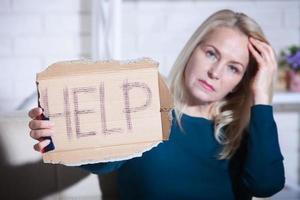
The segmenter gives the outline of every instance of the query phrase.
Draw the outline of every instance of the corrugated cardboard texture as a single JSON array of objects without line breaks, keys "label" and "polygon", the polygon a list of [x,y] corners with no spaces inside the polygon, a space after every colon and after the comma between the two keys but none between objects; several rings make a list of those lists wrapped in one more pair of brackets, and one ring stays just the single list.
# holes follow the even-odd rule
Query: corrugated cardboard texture
[{"label": "corrugated cardboard texture", "polygon": [[168,139],[170,123],[170,116],[171,100],[168,89],[158,72],[158,63],[148,58],[126,61],[114,61],[116,60],[91,62],[92,61],[73,61],[59,62],[50,66],[44,71],[37,75],[37,84],[39,95],[39,104],[44,110],[45,116],[55,123],[54,129],[55,133],[52,138],[55,148],[54,150],[43,154],[44,162],[51,163],[59,163],[71,165],[77,165],[88,163],[102,162],[126,159],[141,155],[141,153],[150,149],[163,140]]}]

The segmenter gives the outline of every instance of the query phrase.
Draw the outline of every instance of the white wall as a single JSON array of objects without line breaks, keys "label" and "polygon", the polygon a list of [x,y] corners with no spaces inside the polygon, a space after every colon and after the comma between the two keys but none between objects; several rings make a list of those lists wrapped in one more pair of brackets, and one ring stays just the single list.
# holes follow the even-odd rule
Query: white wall
[{"label": "white wall", "polygon": [[[29,95],[35,91],[35,74],[55,61],[72,59],[91,58],[90,46],[91,25],[90,0],[0,0],[0,87],[0,112],[13,110]],[[258,21],[262,26],[265,32],[276,51],[288,45],[300,43],[300,1],[285,0],[269,1],[250,0],[241,1],[220,0],[216,1],[123,1],[123,22],[122,59],[136,58],[142,56],[149,56],[160,62],[161,72],[167,74],[180,50],[196,28],[208,15],[219,9],[228,8],[244,12]]]},{"label": "white wall", "polygon": [[169,70],[178,54],[188,39],[203,20],[218,9],[228,8],[237,11],[244,12],[255,19],[262,27],[273,46],[277,51],[281,48],[294,43],[300,44],[300,1],[171,1],[161,1],[157,2],[146,1],[135,3],[133,2],[124,4],[124,26],[123,53],[124,57],[132,57],[146,55],[150,55],[160,61],[163,68],[161,72],[165,73]]},{"label": "white wall", "polygon": [[90,54],[89,46],[90,28],[90,1],[70,0],[0,0],[0,78],[1,82],[0,87],[0,111],[9,111],[16,108],[21,102],[26,97],[36,90],[35,85],[35,74],[45,68],[50,64],[58,60],[75,59],[86,57]]}]

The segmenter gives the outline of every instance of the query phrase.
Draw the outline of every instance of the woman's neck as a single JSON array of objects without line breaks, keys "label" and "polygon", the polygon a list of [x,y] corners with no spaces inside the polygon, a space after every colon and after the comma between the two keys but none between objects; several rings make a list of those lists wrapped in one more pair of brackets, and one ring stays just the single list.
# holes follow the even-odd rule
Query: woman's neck
[{"label": "woman's neck", "polygon": [[212,119],[212,112],[211,114],[212,103],[206,103],[204,104],[184,104],[182,109],[181,111],[186,114],[191,116],[198,117],[202,117],[208,119]]}]

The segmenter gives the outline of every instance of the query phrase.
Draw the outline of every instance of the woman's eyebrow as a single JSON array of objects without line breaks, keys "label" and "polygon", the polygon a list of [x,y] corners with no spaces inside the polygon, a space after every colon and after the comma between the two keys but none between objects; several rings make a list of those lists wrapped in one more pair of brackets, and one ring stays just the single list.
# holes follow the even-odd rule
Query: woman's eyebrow
[{"label": "woman's eyebrow", "polygon": [[244,68],[246,67],[241,63],[237,61],[231,61],[231,63],[237,64],[242,66]]},{"label": "woman's eyebrow", "polygon": [[205,44],[204,42],[204,45],[212,48],[215,50],[219,57],[221,57],[221,54],[219,50],[214,46],[210,44]]},{"label": "woman's eyebrow", "polygon": [[[214,49],[220,58],[221,56],[222,58],[220,51],[218,50],[219,49],[214,46],[215,45],[208,44],[203,44],[210,47]],[[244,68],[246,67],[240,62],[238,61],[232,60],[229,62],[234,63],[240,65]]]}]

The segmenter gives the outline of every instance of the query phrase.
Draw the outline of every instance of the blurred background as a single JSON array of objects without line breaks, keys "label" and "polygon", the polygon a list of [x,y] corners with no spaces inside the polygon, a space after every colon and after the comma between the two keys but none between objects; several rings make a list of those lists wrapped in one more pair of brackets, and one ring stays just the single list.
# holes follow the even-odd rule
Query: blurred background
[{"label": "blurred background", "polygon": [[217,10],[226,8],[245,13],[256,20],[262,27],[267,37],[277,53],[280,67],[278,75],[274,102],[275,118],[278,125],[281,149],[285,158],[286,186],[282,191],[269,199],[300,199],[299,147],[300,143],[300,71],[300,0],[294,0],[206,0],[70,0],[0,0],[0,150],[0,199],[114,199],[118,197],[113,180],[116,175],[102,176],[91,175],[74,168],[69,168],[57,165],[41,164],[41,154],[33,151],[32,146],[35,142],[28,135],[29,131],[27,127],[29,120],[27,113],[30,108],[37,106],[35,79],[36,73],[45,69],[52,63],[63,60],[92,59],[133,59],[141,57],[151,57],[160,63],[159,69],[162,74],[167,76],[178,54],[191,35],[204,19]]}]

